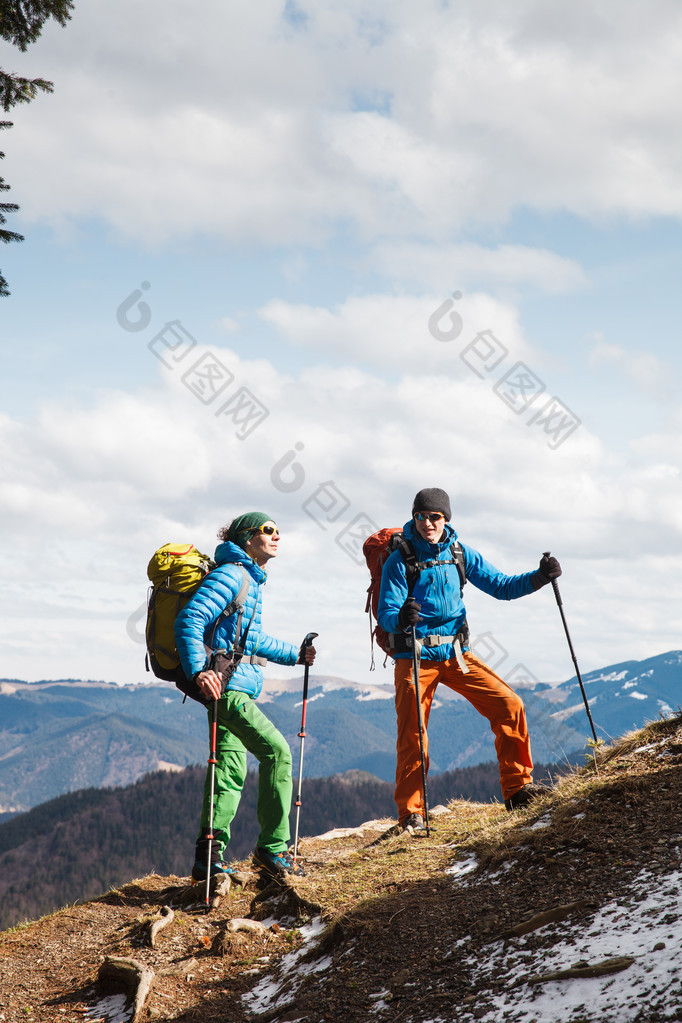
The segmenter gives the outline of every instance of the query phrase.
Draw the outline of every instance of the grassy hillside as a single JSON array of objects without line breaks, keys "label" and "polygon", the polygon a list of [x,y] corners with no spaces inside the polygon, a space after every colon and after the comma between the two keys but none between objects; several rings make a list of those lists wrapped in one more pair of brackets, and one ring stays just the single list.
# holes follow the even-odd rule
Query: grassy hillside
[{"label": "grassy hillside", "polygon": [[[599,752],[597,763],[561,779],[553,792],[528,809],[507,814],[501,805],[454,801],[435,817],[436,828],[429,838],[394,832],[389,819],[304,840],[301,850],[307,875],[283,886],[267,884],[245,864],[230,892],[216,893],[209,913],[203,913],[203,889],[191,889],[184,877],[148,875],[88,903],[72,907],[0,936],[4,983],[0,1011],[8,1023],[29,1018],[37,1023],[130,1017],[96,979],[108,958],[133,960],[152,982],[140,1018],[192,1023],[262,1023],[342,1021],[346,1023],[472,1023],[659,1023],[682,1018],[682,894],[678,885],[682,858],[679,808],[682,801],[682,719],[659,721]],[[152,940],[150,926],[162,909],[168,926]]]},{"label": "grassy hillside", "polygon": [[[129,786],[112,789],[89,788],[53,799],[0,825],[0,929],[78,900],[93,897],[130,878],[153,871],[164,874],[188,875],[192,865],[205,767],[191,767],[177,773],[156,772]],[[336,826],[355,826],[367,819],[394,814],[393,786],[375,779],[351,780],[338,777],[305,780],[300,820],[300,834],[317,834]],[[437,802],[464,794],[475,799],[493,799],[499,792],[497,765],[491,763],[435,777],[429,789],[431,800]],[[228,858],[238,860],[251,853],[259,833],[256,811],[257,775],[248,773],[239,811],[233,825]]]}]

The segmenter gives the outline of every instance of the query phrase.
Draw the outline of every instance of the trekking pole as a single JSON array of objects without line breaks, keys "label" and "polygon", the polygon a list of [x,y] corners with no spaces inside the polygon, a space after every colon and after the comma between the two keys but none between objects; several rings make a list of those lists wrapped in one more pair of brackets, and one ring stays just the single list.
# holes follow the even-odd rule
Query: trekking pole
[{"label": "trekking pole", "polygon": [[208,763],[210,767],[210,790],[209,813],[209,832],[207,838],[207,869],[205,899],[205,912],[209,913],[210,907],[211,852],[214,839],[213,831],[215,779],[215,770],[217,762],[217,713],[218,701],[214,700],[212,705],[211,746]]},{"label": "trekking pole", "polygon": [[426,769],[424,749],[423,732],[421,708],[419,682],[419,665],[417,657],[417,647],[416,628],[413,624],[411,631],[413,672],[415,689],[420,754],[424,810],[425,827],[427,839],[430,835],[429,813],[427,792]]},{"label": "trekking pole", "polygon": [[[598,773],[598,767],[596,755],[596,746],[599,741],[597,736],[588,701],[575,654],[564,612],[563,605],[558,585],[556,579],[552,579],[551,583],[559,610],[571,655],[575,669],[595,745],[594,756],[595,769]],[[543,556],[550,557],[550,551],[543,552]]]},{"label": "trekking pole", "polygon": [[[305,662],[304,667],[303,699],[301,729],[298,734],[300,738],[300,745],[298,775],[298,785],[296,802],[295,831],[293,860],[295,865],[297,859],[298,851],[299,823],[300,817],[302,777],[304,742],[306,735],[305,730],[309,674],[309,665]],[[311,646],[313,641],[319,634],[312,632],[306,635],[302,645],[304,652],[307,647]]]}]

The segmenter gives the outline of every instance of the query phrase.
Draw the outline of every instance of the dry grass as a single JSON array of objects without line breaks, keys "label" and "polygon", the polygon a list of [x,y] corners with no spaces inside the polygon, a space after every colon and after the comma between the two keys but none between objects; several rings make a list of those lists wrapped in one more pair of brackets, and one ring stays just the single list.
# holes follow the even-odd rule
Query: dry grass
[{"label": "dry grass", "polygon": [[[264,970],[270,970],[301,941],[297,928],[314,915],[328,924],[322,943],[310,955],[330,955],[335,965],[321,985],[313,973],[296,991],[291,1018],[365,1023],[370,1017],[369,993],[385,987],[393,992],[395,1008],[381,1017],[387,1023],[400,1018],[418,995],[423,1019],[438,1017],[445,994],[431,995],[419,986],[424,975],[437,978],[452,1007],[479,996],[464,972],[452,970],[449,950],[465,940],[484,955],[487,943],[536,912],[575,900],[577,878],[581,897],[597,904],[623,890],[644,864],[679,869],[679,807],[682,803],[682,718],[653,723],[597,750],[598,771],[591,763],[561,778],[549,795],[509,815],[502,805],[455,800],[434,821],[431,837],[390,833],[393,820],[374,821],[346,837],[303,838],[300,848],[308,873],[283,892],[261,900],[257,875],[207,916],[200,913],[200,893],[181,878],[144,877],[89,903],[68,908],[0,935],[5,993],[0,998],[0,1015],[8,1023],[29,1018],[38,1023],[75,1023],[93,1000],[92,984],[104,955],[128,955],[142,960],[158,973],[150,1004],[150,1018],[181,1023],[247,1023],[248,992]],[[135,921],[169,902],[177,916],[153,950],[135,943]],[[221,929],[234,916],[277,917],[280,930],[221,943]],[[475,896],[445,872],[453,863],[476,856]]]}]

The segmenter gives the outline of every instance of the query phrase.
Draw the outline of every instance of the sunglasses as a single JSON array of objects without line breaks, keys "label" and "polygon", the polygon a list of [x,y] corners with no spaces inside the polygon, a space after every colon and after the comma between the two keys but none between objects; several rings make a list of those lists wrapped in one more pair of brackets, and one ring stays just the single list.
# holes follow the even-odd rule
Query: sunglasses
[{"label": "sunglasses", "polygon": [[254,535],[259,532],[268,535],[275,535],[279,536],[281,531],[275,526],[267,525],[263,525],[253,530],[251,535]]},{"label": "sunglasses", "polygon": [[428,520],[432,523],[436,523],[445,518],[444,514],[439,512],[420,512],[415,514],[416,519],[421,522]]}]

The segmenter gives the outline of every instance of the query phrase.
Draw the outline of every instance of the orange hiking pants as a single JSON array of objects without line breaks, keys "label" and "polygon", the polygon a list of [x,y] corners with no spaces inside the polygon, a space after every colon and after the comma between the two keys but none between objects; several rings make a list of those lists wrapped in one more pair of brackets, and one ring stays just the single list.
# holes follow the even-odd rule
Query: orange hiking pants
[{"label": "orange hiking pants", "polygon": [[[465,652],[463,656],[470,673],[463,673],[455,659],[440,661],[421,661],[419,677],[421,711],[424,734],[423,739],[426,771],[429,765],[427,729],[431,706],[438,684],[442,683],[468,700],[489,722],[495,737],[495,747],[499,765],[502,794],[505,799],[532,780],[532,760],[524,707],[521,699],[492,669],[470,652]],[[412,658],[395,660],[395,702],[397,717],[397,759],[395,799],[401,824],[413,811],[424,815],[419,737]]]}]

